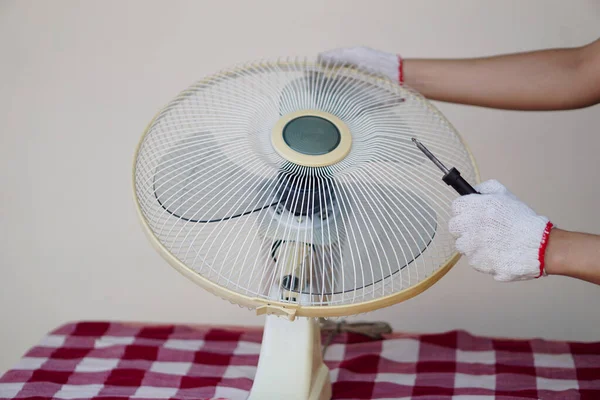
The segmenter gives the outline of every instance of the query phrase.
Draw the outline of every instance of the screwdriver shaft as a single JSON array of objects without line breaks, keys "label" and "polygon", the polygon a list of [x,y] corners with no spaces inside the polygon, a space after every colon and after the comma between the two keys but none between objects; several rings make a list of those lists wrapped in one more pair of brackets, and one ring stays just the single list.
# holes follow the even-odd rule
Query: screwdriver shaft
[{"label": "screwdriver shaft", "polygon": [[448,168],[439,160],[420,142],[415,138],[412,138],[412,140],[416,145],[445,175],[449,172]]}]

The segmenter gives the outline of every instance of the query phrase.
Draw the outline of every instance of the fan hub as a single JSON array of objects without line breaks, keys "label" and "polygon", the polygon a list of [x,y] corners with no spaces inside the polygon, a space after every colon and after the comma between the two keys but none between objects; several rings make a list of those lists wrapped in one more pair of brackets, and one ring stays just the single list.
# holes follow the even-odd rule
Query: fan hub
[{"label": "fan hub", "polygon": [[335,124],[322,117],[306,115],[295,118],[286,124],[282,132],[285,143],[292,149],[297,152],[307,155],[322,155],[330,153],[339,145],[341,137],[340,133]]},{"label": "fan hub", "polygon": [[333,165],[344,159],[350,151],[352,146],[352,136],[346,124],[339,118],[326,112],[314,110],[300,110],[282,116],[273,127],[271,141],[273,146],[277,153],[286,160],[295,164],[308,167],[321,167]]}]

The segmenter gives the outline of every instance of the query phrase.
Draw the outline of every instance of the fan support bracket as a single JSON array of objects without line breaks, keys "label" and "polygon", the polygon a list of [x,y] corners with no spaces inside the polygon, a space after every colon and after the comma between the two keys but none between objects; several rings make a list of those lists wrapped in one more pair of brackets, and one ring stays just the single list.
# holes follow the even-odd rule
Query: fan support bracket
[{"label": "fan support bracket", "polygon": [[256,307],[256,315],[272,315],[281,316],[285,317],[291,321],[295,321],[297,311],[297,307],[291,306],[283,306],[275,305],[268,303],[261,306]]}]

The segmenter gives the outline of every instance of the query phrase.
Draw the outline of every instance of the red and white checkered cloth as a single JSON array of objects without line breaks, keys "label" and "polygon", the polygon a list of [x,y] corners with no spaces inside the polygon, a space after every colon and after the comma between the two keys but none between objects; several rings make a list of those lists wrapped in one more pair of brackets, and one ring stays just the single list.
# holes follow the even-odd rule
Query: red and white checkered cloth
[{"label": "red and white checkered cloth", "polygon": [[[20,362],[0,379],[0,398],[34,399],[245,399],[251,387],[257,364],[262,332],[257,329],[232,328],[224,329],[181,326],[156,326],[101,322],[83,322],[64,326],[52,332],[37,346],[30,350]],[[326,352],[326,362],[331,370],[334,399],[395,399],[406,398],[429,399],[530,399],[600,399],[600,343],[573,343],[536,340],[506,340],[477,337],[461,331],[423,335],[392,335],[384,340],[371,340],[356,334],[346,333],[337,336]]]}]

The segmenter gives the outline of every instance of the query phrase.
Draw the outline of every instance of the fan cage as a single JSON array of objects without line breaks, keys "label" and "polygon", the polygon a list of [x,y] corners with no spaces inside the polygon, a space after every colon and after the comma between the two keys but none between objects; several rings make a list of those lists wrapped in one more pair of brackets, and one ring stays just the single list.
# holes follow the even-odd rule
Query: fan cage
[{"label": "fan cage", "polygon": [[[184,91],[156,115],[145,131],[136,151],[133,170],[134,192],[138,212],[146,233],[157,250],[172,266],[207,290],[234,303],[250,308],[267,308],[301,316],[325,317],[351,315],[387,306],[417,295],[441,278],[460,257],[454,252],[452,239],[446,227],[449,216],[449,204],[456,194],[442,183],[438,173],[412,146],[409,139],[415,135],[437,154],[459,168],[467,179],[478,182],[479,176],[473,157],[460,135],[433,105],[413,90],[367,72],[339,65],[325,65],[306,59],[286,59],[245,64],[204,79]],[[281,197],[273,204],[269,198],[291,180],[332,187],[342,210],[338,215],[342,220],[354,217],[356,222],[343,227],[347,236],[351,230],[371,230],[366,225],[375,220],[378,228],[390,228],[390,222],[407,221],[407,215],[392,216],[400,207],[385,196],[389,189],[406,213],[435,215],[420,225],[434,225],[432,237],[421,237],[409,256],[390,258],[401,235],[382,244],[385,229],[364,248],[379,240],[379,248],[365,250],[373,277],[359,284],[354,271],[354,285],[342,283],[341,290],[335,290],[333,280],[351,269],[364,272],[362,263],[344,261],[344,251],[325,246],[311,256],[308,267],[300,274],[300,281],[310,280],[314,290],[298,290],[297,296],[281,297],[283,289],[274,295],[265,281],[265,275],[273,282],[283,280],[282,266],[273,260],[273,247],[277,241],[264,225],[273,209],[283,207],[293,211]],[[306,167],[290,163],[270,147],[271,126],[275,116],[264,117],[277,111],[278,116],[309,109],[326,110],[343,120],[353,129],[353,149],[344,160],[326,167]],[[169,164],[163,183],[178,180],[177,161],[164,162],[164,156],[178,147],[185,149],[180,160],[190,159],[190,147],[210,161],[225,159],[238,176],[222,176],[229,184],[224,190],[219,181],[215,190],[223,197],[205,198],[212,207],[212,212],[195,210],[196,214],[209,215],[212,225],[173,212],[160,202],[156,181],[159,170]],[[292,89],[302,95],[281,100],[281,93],[307,74],[320,73],[327,78],[378,90],[387,95],[375,100],[404,108],[401,118],[369,130],[380,115],[390,118],[382,105],[362,104],[354,109],[347,104],[340,110],[323,98],[314,99],[315,87],[300,87]],[[259,284],[252,286],[252,277],[239,272],[249,262],[248,255],[266,259],[263,268],[254,267],[262,278]],[[244,102],[261,90],[266,77],[277,79],[264,98],[259,98],[253,108]],[[252,187],[231,204],[223,200],[227,192],[234,193],[245,177]],[[251,77],[245,81],[254,85],[244,93],[229,84],[241,77]],[[310,243],[313,249],[315,229],[304,229],[304,238],[295,242]],[[185,136],[195,132],[208,139],[197,140],[199,148],[194,148],[193,138],[185,144]],[[167,190],[165,199],[175,199],[186,184],[179,182],[171,196]],[[206,150],[211,145],[227,154],[211,157]],[[326,195],[309,196],[313,203],[328,203]],[[321,236],[342,231],[341,224],[334,229],[321,229]],[[374,146],[368,142],[383,129],[382,140]],[[397,122],[407,119],[414,126],[410,130]],[[359,233],[353,232],[354,244],[345,247],[357,247]],[[357,116],[367,121],[360,130],[356,121]],[[425,206],[414,204],[421,197],[429,200]],[[331,86],[321,90],[330,98],[333,91]],[[223,124],[223,114],[233,119],[234,123]],[[257,190],[263,180],[267,180],[267,190]],[[298,195],[293,200],[306,202],[306,195]],[[291,243],[293,238],[282,236],[280,242]],[[219,138],[203,132],[216,129]],[[230,109],[244,104],[238,115]],[[280,93],[276,103],[269,103],[275,93]],[[381,270],[377,279],[372,271],[379,266]],[[396,267],[383,272],[383,264]],[[215,252],[205,251],[208,241]],[[346,93],[348,102],[358,100]],[[402,233],[415,234],[405,226]],[[363,216],[361,221],[355,214],[358,209]],[[361,185],[364,193],[356,194]],[[275,179],[283,174],[288,179]],[[248,202],[248,192],[254,197]]]}]

